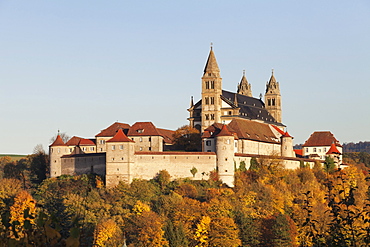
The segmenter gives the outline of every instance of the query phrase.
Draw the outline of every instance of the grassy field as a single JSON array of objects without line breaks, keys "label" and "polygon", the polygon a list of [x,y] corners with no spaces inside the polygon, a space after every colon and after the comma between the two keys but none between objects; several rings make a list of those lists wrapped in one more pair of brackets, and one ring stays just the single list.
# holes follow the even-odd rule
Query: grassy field
[{"label": "grassy field", "polygon": [[8,154],[0,154],[0,157],[8,156],[12,158],[13,161],[21,159],[26,157],[28,155],[22,155]]}]

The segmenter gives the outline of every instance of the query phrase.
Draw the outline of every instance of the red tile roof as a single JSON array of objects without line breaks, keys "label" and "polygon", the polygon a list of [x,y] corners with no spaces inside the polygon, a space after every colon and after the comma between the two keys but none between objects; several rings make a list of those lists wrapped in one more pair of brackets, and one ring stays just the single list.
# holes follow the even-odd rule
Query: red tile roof
[{"label": "red tile roof", "polygon": [[305,147],[332,146],[330,145],[334,142],[335,145],[341,147],[342,147],[340,143],[339,142],[330,131],[317,131],[310,135],[309,139],[301,146]]},{"label": "red tile roof", "polygon": [[215,136],[233,136],[233,135],[228,129],[226,125],[223,125],[220,132]]},{"label": "red tile roof", "polygon": [[158,131],[160,135],[164,138],[164,142],[169,144],[173,144],[174,138],[173,140],[173,135],[175,132],[175,131],[164,129],[157,128]]},{"label": "red tile roof", "polygon": [[127,132],[130,127],[130,125],[123,123],[116,122],[114,123],[105,129],[100,132],[100,133],[95,136],[98,137],[111,137],[115,135],[119,129],[123,129],[127,134]]},{"label": "red tile roof", "polygon": [[50,147],[53,146],[66,146],[66,145],[60,136],[61,135],[57,135],[56,139],[55,140],[50,146]]},{"label": "red tile roof", "polygon": [[330,148],[326,154],[341,154],[334,143],[332,143],[330,147]]},{"label": "red tile roof", "polygon": [[79,143],[80,146],[90,146],[94,145],[95,147],[95,145],[94,141],[93,141],[89,139],[81,139]]},{"label": "red tile roof", "polygon": [[232,132],[236,133],[239,139],[245,139],[259,141],[272,143],[276,143],[280,144],[280,139],[273,132],[269,126],[269,124],[262,123],[255,121],[244,119],[233,119],[228,125],[228,129]]},{"label": "red tile roof", "polygon": [[77,146],[82,138],[81,137],[73,136],[66,144],[66,145],[71,146]]},{"label": "red tile roof", "polygon": [[127,135],[130,136],[161,136],[158,130],[154,125],[152,122],[135,122],[137,123],[133,124],[129,130]]},{"label": "red tile roof", "polygon": [[282,136],[283,134],[284,136],[285,132],[276,126],[275,125],[271,125],[274,129],[278,131]]},{"label": "red tile roof", "polygon": [[285,137],[292,137],[287,131],[282,135]]},{"label": "red tile roof", "polygon": [[114,135],[115,136],[106,142],[134,142],[134,141],[127,137],[122,130],[123,129],[119,129],[117,133]]},{"label": "red tile roof", "polygon": [[202,135],[202,138],[210,138],[211,136],[211,134],[209,130],[205,130]]},{"label": "red tile roof", "polygon": [[295,149],[293,150],[297,155],[302,156],[303,156],[303,150],[301,149]]}]

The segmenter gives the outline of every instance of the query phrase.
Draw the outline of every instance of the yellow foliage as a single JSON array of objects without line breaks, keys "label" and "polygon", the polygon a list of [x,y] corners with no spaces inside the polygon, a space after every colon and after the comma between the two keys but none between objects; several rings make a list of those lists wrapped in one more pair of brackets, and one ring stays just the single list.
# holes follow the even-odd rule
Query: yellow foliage
[{"label": "yellow foliage", "polygon": [[111,238],[117,230],[117,226],[113,219],[108,219],[97,224],[97,225],[94,231],[94,245],[99,246],[105,246],[105,244],[109,238]]},{"label": "yellow foliage", "polygon": [[139,200],[138,200],[135,205],[134,204],[133,210],[137,215],[141,215],[144,212],[149,212],[150,210],[150,206],[144,203]]},{"label": "yellow foliage", "polygon": [[203,247],[208,246],[209,231],[210,227],[211,219],[209,216],[203,216],[197,226],[194,236],[194,240],[197,241],[197,245],[194,247]]},{"label": "yellow foliage", "polygon": [[[30,224],[35,225],[34,221],[36,214],[36,202],[28,192],[24,190],[21,190],[17,195],[14,200],[14,204],[10,207],[10,225],[16,222],[19,224],[15,224],[14,228],[18,235],[18,238],[22,238],[24,237],[24,233],[23,228],[25,221],[29,221]],[[11,234],[10,238],[17,238],[14,234]]]}]

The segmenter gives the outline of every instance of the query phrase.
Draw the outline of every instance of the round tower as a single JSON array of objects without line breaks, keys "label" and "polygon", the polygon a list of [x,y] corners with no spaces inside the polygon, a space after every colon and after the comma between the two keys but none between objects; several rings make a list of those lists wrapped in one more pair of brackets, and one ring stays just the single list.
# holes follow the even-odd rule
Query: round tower
[{"label": "round tower", "polygon": [[293,148],[293,137],[288,134],[290,133],[286,132],[281,136],[281,156],[286,157],[295,157],[295,154]]},{"label": "round tower", "polygon": [[232,133],[228,129],[224,124],[219,134],[216,135],[216,144],[217,164],[218,174],[220,179],[224,183],[231,187],[234,187],[234,174],[235,170],[234,165],[234,137]]},{"label": "round tower", "polygon": [[111,140],[106,141],[106,186],[110,187],[118,185],[119,181],[124,181],[128,183],[132,183],[132,169],[134,164],[135,158],[135,142],[126,136],[120,128]]},{"label": "round tower", "polygon": [[67,146],[62,139],[58,133],[57,137],[53,143],[49,146],[50,166],[50,177],[57,177],[61,175],[62,175],[62,161],[61,157],[64,155],[68,154],[68,148]]}]

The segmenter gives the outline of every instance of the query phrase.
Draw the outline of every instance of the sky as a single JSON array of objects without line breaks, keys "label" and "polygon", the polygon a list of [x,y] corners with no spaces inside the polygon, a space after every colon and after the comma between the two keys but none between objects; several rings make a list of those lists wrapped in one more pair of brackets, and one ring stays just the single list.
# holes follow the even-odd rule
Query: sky
[{"label": "sky", "polygon": [[272,69],[281,89],[283,122],[294,139],[294,144],[303,143],[316,130],[330,130],[340,142],[370,141],[370,14],[370,1],[316,0],[307,1],[285,0],[277,1],[240,0],[228,1],[208,0],[166,1],[78,0],[49,1],[43,0],[0,0],[0,154],[31,154],[36,145],[41,144],[47,150],[50,139],[60,130],[68,135],[91,138],[116,121],[132,124],[138,121],[150,121],[160,128],[175,129],[186,124],[191,95],[196,102],[201,96],[201,77],[209,53],[211,41],[220,68],[224,90],[235,91],[244,69],[255,98],[264,91]]}]

